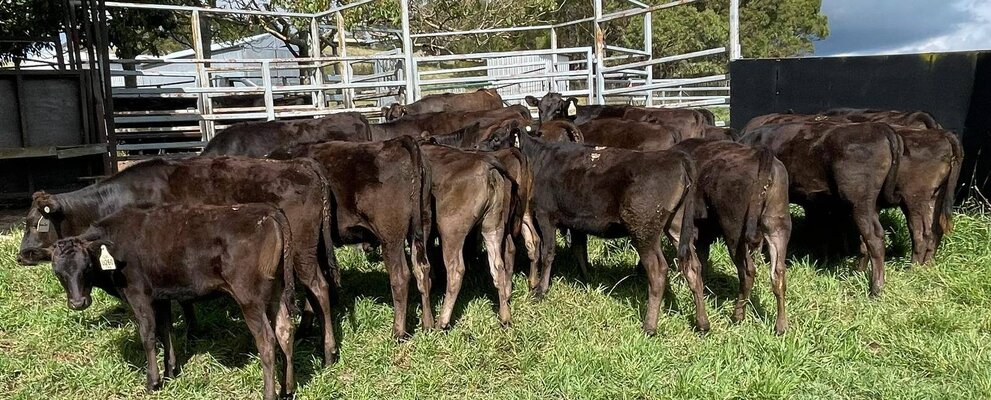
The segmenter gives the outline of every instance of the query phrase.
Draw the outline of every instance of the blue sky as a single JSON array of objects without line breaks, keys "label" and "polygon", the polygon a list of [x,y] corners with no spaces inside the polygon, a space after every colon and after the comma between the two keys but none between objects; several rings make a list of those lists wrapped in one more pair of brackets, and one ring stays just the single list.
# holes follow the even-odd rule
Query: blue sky
[{"label": "blue sky", "polygon": [[991,0],[822,0],[822,12],[828,16],[831,34],[827,39],[815,43],[816,55],[846,55],[911,53],[937,51],[980,50],[991,49]]}]

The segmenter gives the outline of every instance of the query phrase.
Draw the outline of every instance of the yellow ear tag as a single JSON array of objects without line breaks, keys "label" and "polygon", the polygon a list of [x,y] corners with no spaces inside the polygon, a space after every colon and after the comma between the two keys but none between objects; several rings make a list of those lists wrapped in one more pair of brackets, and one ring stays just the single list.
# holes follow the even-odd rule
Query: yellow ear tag
[{"label": "yellow ear tag", "polygon": [[101,269],[107,271],[117,269],[113,258],[110,254],[106,246],[107,245],[101,245],[100,252],[99,260]]},{"label": "yellow ear tag", "polygon": [[50,231],[50,222],[47,218],[43,217],[41,217],[38,221],[36,225],[36,231],[40,233],[46,233]]},{"label": "yellow ear tag", "polygon": [[571,117],[572,116],[576,116],[577,114],[577,108],[575,104],[571,102],[569,102],[569,106],[567,110],[567,116]]}]

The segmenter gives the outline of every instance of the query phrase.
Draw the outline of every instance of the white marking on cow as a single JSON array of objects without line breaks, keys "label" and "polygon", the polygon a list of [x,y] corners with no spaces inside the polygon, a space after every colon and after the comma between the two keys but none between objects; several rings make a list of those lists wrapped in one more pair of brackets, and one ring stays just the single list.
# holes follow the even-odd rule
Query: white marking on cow
[{"label": "white marking on cow", "polygon": [[46,214],[49,213],[51,213],[51,210],[49,206],[45,206],[43,210]]},{"label": "white marking on cow", "polygon": [[100,262],[101,269],[107,271],[116,269],[115,262],[112,256],[107,249],[106,245],[101,245],[100,250],[99,262]]},{"label": "white marking on cow", "polygon": [[532,131],[532,127],[528,125],[525,127],[525,131],[527,132],[531,132]]},{"label": "white marking on cow", "polygon": [[600,151],[608,148],[605,146],[596,146],[595,148],[594,146],[594,150]]},{"label": "white marking on cow", "polygon": [[240,206],[235,205],[234,207],[233,205],[231,209],[234,211],[236,211],[240,209]]}]

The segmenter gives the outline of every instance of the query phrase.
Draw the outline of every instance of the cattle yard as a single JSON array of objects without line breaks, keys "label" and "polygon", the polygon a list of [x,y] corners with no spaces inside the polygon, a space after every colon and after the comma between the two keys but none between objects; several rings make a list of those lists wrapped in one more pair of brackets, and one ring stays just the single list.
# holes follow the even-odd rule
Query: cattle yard
[{"label": "cattle yard", "polygon": [[[410,30],[410,0],[398,0],[401,27],[345,26],[345,14],[393,0],[358,0],[319,12],[257,11],[82,0],[69,2],[84,20],[73,32],[96,38],[97,45],[68,34],[70,74],[38,74],[79,83],[81,117],[85,149],[51,147],[49,155],[101,153],[110,174],[79,190],[36,191],[11,227],[5,210],[0,227],[0,398],[24,398],[556,398],[990,398],[991,385],[991,206],[981,194],[978,172],[987,165],[973,134],[985,128],[972,106],[924,108],[908,97],[869,108],[830,89],[789,100],[810,103],[801,114],[746,105],[733,114],[754,113],[748,121],[724,121],[729,100],[726,74],[654,80],[654,66],[726,53],[731,61],[739,59],[739,0],[730,0],[727,46],[661,57],[652,54],[651,14],[696,0],[652,4],[623,0],[620,8],[593,0],[590,17],[535,26],[428,32]],[[273,16],[306,21],[304,33],[315,55],[293,58],[216,58],[198,42],[183,56],[111,60],[106,48],[106,9],[187,13],[194,38],[210,15]],[[548,31],[547,48],[441,55],[415,54],[418,39],[531,31]],[[991,95],[979,80],[989,56],[972,54],[941,61],[966,73],[940,95],[974,105]],[[610,23],[643,23],[643,50],[615,46],[602,40]],[[788,101],[789,63],[772,66],[775,91],[771,101]],[[579,25],[590,36],[588,44],[558,46]],[[39,124],[20,120],[20,143],[26,147]],[[942,77],[920,64],[897,60],[937,83]],[[399,47],[384,50],[372,33],[397,36]],[[327,31],[337,32],[332,57],[323,53]],[[25,148],[11,155],[31,158],[38,149]],[[15,77],[17,91],[36,84]],[[31,104],[19,93],[19,116]]]}]

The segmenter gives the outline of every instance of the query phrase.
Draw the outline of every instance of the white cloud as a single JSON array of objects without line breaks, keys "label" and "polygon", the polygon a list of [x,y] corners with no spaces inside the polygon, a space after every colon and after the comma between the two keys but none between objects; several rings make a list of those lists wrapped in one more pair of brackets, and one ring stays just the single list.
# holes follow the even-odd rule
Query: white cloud
[{"label": "white cloud", "polygon": [[972,19],[956,24],[956,29],[949,33],[925,39],[902,47],[891,49],[889,53],[907,53],[952,51],[985,50],[991,49],[991,3],[986,0],[958,0],[952,6],[966,12],[971,13]]}]

